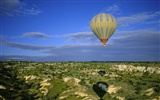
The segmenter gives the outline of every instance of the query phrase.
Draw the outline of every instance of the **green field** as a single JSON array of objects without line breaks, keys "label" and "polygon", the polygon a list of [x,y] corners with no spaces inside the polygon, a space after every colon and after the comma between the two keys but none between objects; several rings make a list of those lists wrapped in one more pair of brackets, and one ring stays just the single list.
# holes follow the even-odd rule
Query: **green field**
[{"label": "green field", "polygon": [[[0,66],[0,100],[25,100],[82,100],[99,100],[98,95],[93,91],[92,86],[98,82],[101,81],[105,82],[109,85],[107,93],[104,95],[103,100],[160,100],[160,62],[38,62],[16,61],[1,61]],[[98,73],[101,69],[107,73],[103,76],[100,76]]]}]

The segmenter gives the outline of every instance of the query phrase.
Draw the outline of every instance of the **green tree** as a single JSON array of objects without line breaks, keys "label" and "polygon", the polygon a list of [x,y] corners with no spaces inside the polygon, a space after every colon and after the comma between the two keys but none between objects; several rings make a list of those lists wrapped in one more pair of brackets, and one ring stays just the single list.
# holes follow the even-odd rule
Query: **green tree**
[{"label": "green tree", "polygon": [[29,94],[29,92],[28,85],[26,84],[24,79],[22,78],[17,78],[17,73],[19,72],[15,69],[10,67],[8,68],[6,68],[2,65],[0,68],[0,85],[4,87],[3,90],[1,87],[0,91],[0,95],[4,98],[8,100],[33,100],[35,95],[37,94]]}]

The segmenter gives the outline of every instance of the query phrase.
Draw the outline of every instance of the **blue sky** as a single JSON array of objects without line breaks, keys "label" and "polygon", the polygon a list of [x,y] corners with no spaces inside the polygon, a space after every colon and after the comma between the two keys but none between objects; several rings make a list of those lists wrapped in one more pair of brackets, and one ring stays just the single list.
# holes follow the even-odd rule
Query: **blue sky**
[{"label": "blue sky", "polygon": [[[45,61],[160,61],[160,2],[157,0],[147,0],[143,1],[135,0],[122,1],[118,0],[113,0],[109,1],[103,0],[68,0],[27,0],[0,0],[0,24],[1,22],[0,31],[0,45],[1,49],[0,50],[1,60],[5,60],[9,59],[20,60]],[[101,13],[108,13],[113,15],[116,19],[118,24],[115,32],[109,40],[106,47],[103,47],[102,44],[96,36],[92,32],[90,28],[90,21],[95,15]]]}]

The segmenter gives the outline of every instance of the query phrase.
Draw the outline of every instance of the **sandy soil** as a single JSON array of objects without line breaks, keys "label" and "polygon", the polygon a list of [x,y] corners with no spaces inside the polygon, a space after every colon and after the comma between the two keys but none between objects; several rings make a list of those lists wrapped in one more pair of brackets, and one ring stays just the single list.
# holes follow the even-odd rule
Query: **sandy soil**
[{"label": "sandy soil", "polygon": [[108,92],[110,94],[115,93],[120,89],[122,88],[120,86],[116,86],[112,85],[110,87],[109,85]]}]

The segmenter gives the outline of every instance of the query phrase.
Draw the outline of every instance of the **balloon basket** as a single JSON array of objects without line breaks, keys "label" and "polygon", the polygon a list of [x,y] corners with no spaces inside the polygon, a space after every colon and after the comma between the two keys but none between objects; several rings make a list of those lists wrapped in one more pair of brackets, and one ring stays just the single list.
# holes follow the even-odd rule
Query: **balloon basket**
[{"label": "balloon basket", "polygon": [[102,44],[103,47],[107,46],[105,45],[107,44]]}]

